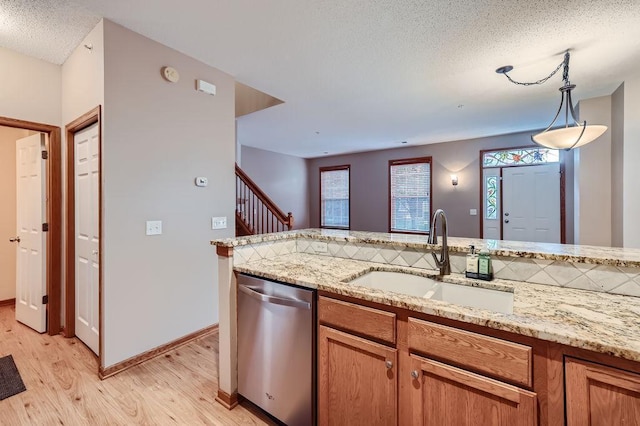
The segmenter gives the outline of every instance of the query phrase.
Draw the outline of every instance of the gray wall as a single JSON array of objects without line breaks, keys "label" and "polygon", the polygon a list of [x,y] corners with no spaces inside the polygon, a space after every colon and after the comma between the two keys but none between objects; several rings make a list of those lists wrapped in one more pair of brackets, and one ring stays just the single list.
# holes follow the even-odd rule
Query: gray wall
[{"label": "gray wall", "polygon": [[[211,240],[234,235],[235,171],[234,81],[231,76],[118,25],[104,20],[104,66],[103,203],[103,292],[104,368],[218,322],[217,262]],[[217,96],[211,96],[195,91],[195,79],[203,79],[217,85]],[[181,79],[173,85],[161,79],[160,69],[169,64],[179,71]],[[163,220],[163,235],[145,236],[145,220]],[[230,225],[226,230],[211,231],[211,216],[226,216]],[[193,180],[198,176],[208,176],[210,186],[203,188],[196,187]]]},{"label": "gray wall", "polygon": [[611,203],[612,177],[611,168],[612,164],[611,155],[611,115],[612,107],[610,95],[582,100],[579,104],[580,114],[580,120],[585,120],[589,124],[598,124],[605,125],[610,128],[596,140],[573,151],[574,157],[575,178],[574,199],[575,215],[574,219],[575,239],[576,244],[603,246],[611,246]]},{"label": "gray wall", "polygon": [[[449,223],[449,235],[464,237],[480,237],[480,173],[479,150],[498,149],[531,145],[529,132],[418,146],[412,146],[388,150],[318,158],[308,160],[309,184],[310,223],[312,227],[319,227],[319,167],[351,164],[351,229],[384,232],[388,232],[388,160],[432,156],[432,191],[433,209],[441,208],[445,210]],[[567,173],[567,229],[573,229],[572,215],[573,185],[572,176]],[[450,173],[458,174],[459,182],[457,187],[451,186]],[[478,216],[470,216],[469,209],[477,209]],[[572,233],[567,233],[567,241],[572,242]],[[568,163],[572,163],[572,159],[568,158]]]},{"label": "gray wall", "polygon": [[611,95],[611,114],[612,118],[611,135],[611,169],[612,173],[611,180],[612,187],[611,196],[612,209],[611,210],[612,232],[612,246],[617,247],[623,247],[623,201],[624,179],[624,118],[624,83]]},{"label": "gray wall", "polygon": [[624,232],[623,239],[623,247],[640,248],[640,200],[640,168],[637,163],[640,155],[640,72],[636,71],[633,75],[628,76],[624,81],[624,95],[623,99],[624,105],[624,136],[623,179],[625,183],[623,187],[623,228]]},{"label": "gray wall", "polygon": [[277,153],[247,146],[241,146],[241,168],[268,195],[285,214],[291,212],[294,218],[294,229],[309,228],[307,167],[306,160],[298,157]]}]

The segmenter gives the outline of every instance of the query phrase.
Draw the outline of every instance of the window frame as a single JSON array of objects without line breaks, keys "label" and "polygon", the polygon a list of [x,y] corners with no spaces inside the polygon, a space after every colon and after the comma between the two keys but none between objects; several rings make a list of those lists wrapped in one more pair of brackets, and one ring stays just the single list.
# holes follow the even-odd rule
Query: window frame
[{"label": "window frame", "polygon": [[[319,167],[319,223],[321,229],[326,229],[351,230],[351,179],[350,164],[346,164],[344,165],[321,167]],[[322,184],[322,172],[340,171],[341,170],[347,170],[348,174],[348,208],[349,212],[348,217],[348,226],[344,227],[338,226],[327,226],[323,224],[323,210],[322,203],[323,199]]]},{"label": "window frame", "polygon": [[391,174],[392,166],[427,163],[429,164],[429,228],[431,227],[431,223],[433,208],[433,165],[432,156],[427,156],[423,157],[418,157],[402,159],[389,160],[388,173],[388,233],[406,234],[425,235],[431,234],[429,230],[425,231],[393,230],[392,227],[392,195]]}]

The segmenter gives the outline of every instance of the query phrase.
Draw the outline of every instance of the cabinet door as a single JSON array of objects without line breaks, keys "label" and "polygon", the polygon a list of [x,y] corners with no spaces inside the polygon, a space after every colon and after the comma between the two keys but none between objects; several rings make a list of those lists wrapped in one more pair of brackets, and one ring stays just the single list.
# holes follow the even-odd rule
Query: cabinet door
[{"label": "cabinet door", "polygon": [[397,350],[320,325],[318,334],[319,340],[319,358],[318,373],[319,393],[318,424],[322,426],[329,425],[361,425],[365,426],[382,425],[395,425],[397,421]]},{"label": "cabinet door", "polygon": [[510,385],[415,355],[411,355],[411,373],[412,387],[411,409],[414,425],[453,426],[487,426],[533,426],[537,424],[536,394]]},{"label": "cabinet door", "polygon": [[571,358],[566,358],[565,367],[567,426],[601,425],[640,425],[640,375],[613,368]]}]

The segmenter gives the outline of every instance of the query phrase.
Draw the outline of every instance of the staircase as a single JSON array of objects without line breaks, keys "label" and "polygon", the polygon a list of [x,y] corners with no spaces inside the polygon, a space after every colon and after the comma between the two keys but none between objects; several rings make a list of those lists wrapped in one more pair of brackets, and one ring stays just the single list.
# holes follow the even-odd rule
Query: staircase
[{"label": "staircase", "polygon": [[236,173],[236,236],[243,236],[284,231],[292,229],[294,220],[291,212],[284,214],[275,204],[249,177],[236,163],[235,169]]}]

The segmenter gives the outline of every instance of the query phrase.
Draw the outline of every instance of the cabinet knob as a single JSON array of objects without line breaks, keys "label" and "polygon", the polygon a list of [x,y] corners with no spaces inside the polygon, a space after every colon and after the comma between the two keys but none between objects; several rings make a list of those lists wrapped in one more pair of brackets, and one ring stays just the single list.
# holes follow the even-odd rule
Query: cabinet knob
[{"label": "cabinet knob", "polygon": [[385,363],[385,365],[387,369],[391,369],[393,366],[393,362],[389,360],[388,359]]},{"label": "cabinet knob", "polygon": [[12,242],[17,242],[19,243],[21,241],[20,236],[18,236],[14,238],[10,238],[9,241]]},{"label": "cabinet knob", "polygon": [[411,377],[414,379],[418,379],[419,377],[419,372],[417,370],[413,370],[411,373]]}]

